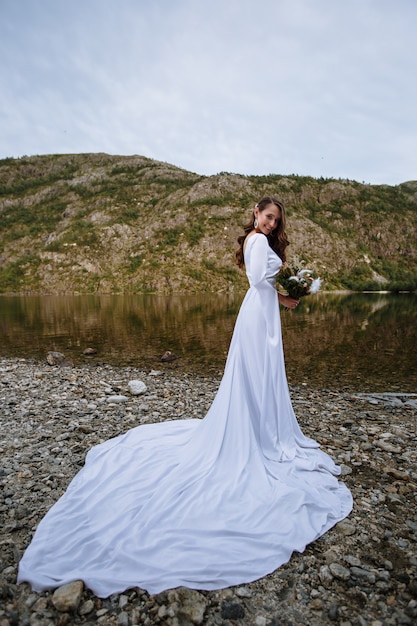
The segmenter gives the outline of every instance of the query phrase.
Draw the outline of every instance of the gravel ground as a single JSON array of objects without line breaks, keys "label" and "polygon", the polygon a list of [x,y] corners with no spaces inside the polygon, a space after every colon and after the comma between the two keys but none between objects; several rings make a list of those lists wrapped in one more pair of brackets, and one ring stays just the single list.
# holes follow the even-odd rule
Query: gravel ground
[{"label": "gravel ground", "polygon": [[[77,582],[53,592],[34,594],[27,584],[16,585],[17,564],[41,518],[62,493],[82,465],[87,451],[94,445],[140,424],[175,418],[203,417],[217,390],[219,378],[191,375],[162,363],[160,372],[96,364],[74,367],[51,356],[51,364],[21,359],[0,359],[1,480],[0,507],[2,533],[0,543],[0,625],[98,624],[123,626],[161,624],[184,626],[193,624],[259,626],[323,625],[327,624],[373,626],[417,623],[417,509],[416,418],[417,396],[393,394],[361,395],[343,391],[291,386],[294,407],[303,431],[319,441],[324,449],[342,466],[343,478],[353,493],[355,504],[351,515],[300,554],[294,554],[288,564],[256,582],[215,592],[198,592],[182,588],[152,596],[137,588],[101,600]],[[148,389],[141,394],[127,384],[135,379],[143,382]]]}]

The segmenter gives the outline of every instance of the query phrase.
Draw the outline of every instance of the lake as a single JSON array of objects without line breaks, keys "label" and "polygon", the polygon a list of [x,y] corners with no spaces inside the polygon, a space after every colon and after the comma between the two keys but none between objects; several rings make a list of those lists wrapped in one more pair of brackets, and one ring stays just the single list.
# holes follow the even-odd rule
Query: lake
[{"label": "lake", "polygon": [[[223,369],[235,320],[244,295],[205,294],[188,296],[112,295],[0,296],[0,356],[43,359],[50,350],[62,351],[75,365],[94,362],[151,369],[170,369],[218,376]],[[295,311],[281,310],[286,365],[289,382],[293,384],[307,384],[314,388],[342,389],[366,392],[417,392],[417,294],[388,294],[382,293],[338,294],[321,293],[305,298]],[[169,364],[161,363],[161,356],[168,349],[180,358]],[[91,357],[83,356],[83,350],[89,347],[95,348],[97,353]]]}]

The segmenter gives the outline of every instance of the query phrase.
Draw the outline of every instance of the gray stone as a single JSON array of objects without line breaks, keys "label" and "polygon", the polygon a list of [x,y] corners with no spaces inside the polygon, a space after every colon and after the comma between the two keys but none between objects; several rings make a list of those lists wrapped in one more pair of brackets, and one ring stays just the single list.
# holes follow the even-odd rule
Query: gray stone
[{"label": "gray stone", "polygon": [[110,395],[107,397],[107,401],[110,403],[123,403],[128,401],[128,397],[124,395]]},{"label": "gray stone", "polygon": [[53,351],[51,351],[47,353],[46,358],[47,363],[52,366],[57,365],[63,364],[65,361],[65,355],[59,352]]},{"label": "gray stone", "polygon": [[242,587],[238,587],[235,592],[238,597],[248,598],[252,597],[253,593],[250,588],[245,586],[240,586]]},{"label": "gray stone", "polygon": [[108,613],[109,609],[105,608],[101,608],[96,611],[96,617],[98,618],[102,617]]},{"label": "gray stone", "polygon": [[346,555],[344,558],[347,563],[352,566],[355,566],[360,567],[361,565],[361,560],[358,558],[352,555]]},{"label": "gray stone", "polygon": [[242,619],[245,615],[245,611],[243,606],[239,604],[231,602],[223,602],[221,609],[221,615],[223,619],[232,620]]},{"label": "gray stone", "polygon": [[127,612],[123,611],[118,615],[117,620],[117,626],[129,626],[129,617]]},{"label": "gray stone", "polygon": [[169,350],[168,349],[161,357],[161,361],[164,362],[171,362],[179,358],[176,354]]},{"label": "gray stone", "polygon": [[94,602],[90,599],[86,601],[80,606],[80,607],[78,611],[80,615],[86,615],[90,613],[94,610]]},{"label": "gray stone", "polygon": [[383,440],[379,440],[375,442],[375,446],[385,451],[385,452],[389,452],[397,454],[401,453],[401,448],[393,445]]},{"label": "gray stone", "polygon": [[83,350],[83,355],[88,356],[92,356],[96,354],[97,353],[97,349],[92,347],[88,347]]},{"label": "gray stone", "polygon": [[58,588],[54,593],[51,600],[56,609],[61,612],[76,610],[80,603],[84,586],[82,581],[74,581]]},{"label": "gray stone", "polygon": [[327,565],[331,564],[329,563],[337,562],[339,558],[339,555],[337,551],[332,548],[324,552],[323,556]]},{"label": "gray stone", "polygon": [[205,597],[200,593],[194,590],[183,587],[180,587],[167,593],[170,603],[176,603],[178,607],[177,611],[177,615],[182,618],[189,619],[194,624],[203,624],[204,616],[207,604]]},{"label": "gray stone", "polygon": [[333,576],[330,571],[329,566],[325,565],[320,567],[319,573],[319,577],[321,582],[324,587],[328,587],[333,581]]},{"label": "gray stone", "polygon": [[346,520],[343,520],[336,525],[336,530],[342,534],[346,536],[350,536],[355,534],[356,532],[356,525]]},{"label": "gray stone", "polygon": [[349,580],[351,574],[350,570],[337,563],[332,563],[329,565],[329,569],[332,575],[336,578],[343,580]]},{"label": "gray stone", "polygon": [[37,600],[38,598],[38,594],[34,593],[31,593],[27,598],[25,601],[25,605],[29,608],[31,608]]},{"label": "gray stone", "polygon": [[369,571],[358,567],[354,566],[350,568],[351,575],[355,578],[360,580],[365,581],[371,584],[375,584],[376,578],[375,573]]},{"label": "gray stone", "polygon": [[124,609],[127,604],[128,604],[129,600],[127,596],[123,594],[121,594],[119,598],[119,607],[122,609]]},{"label": "gray stone", "polygon": [[147,391],[147,387],[145,383],[143,381],[137,380],[130,380],[128,384],[128,390],[131,394],[136,396],[144,393]]},{"label": "gray stone", "polygon": [[407,520],[406,523],[408,527],[416,533],[417,531],[417,523],[415,521],[411,520]]}]

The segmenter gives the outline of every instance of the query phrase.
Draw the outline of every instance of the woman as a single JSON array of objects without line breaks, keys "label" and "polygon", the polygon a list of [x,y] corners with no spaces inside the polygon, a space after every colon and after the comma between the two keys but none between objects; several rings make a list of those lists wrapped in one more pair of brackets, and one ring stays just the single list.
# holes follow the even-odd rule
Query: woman
[{"label": "woman", "polygon": [[294,550],[303,551],[304,547],[350,513],[352,505],[351,493],[337,479],[340,470],[312,439],[305,437],[299,427],[291,405],[284,364],[278,300],[288,308],[294,308],[298,301],[276,294],[275,279],[285,257],[286,239],[284,207],[275,198],[267,197],[256,205],[252,218],[239,242],[238,265],[245,265],[250,285],[237,319],[222,380],[212,406],[203,420],[191,419],[139,426],[116,438],[95,447],[88,453],[85,466],[73,480],[64,496],[55,504],[42,521],[20,564],[18,582],[29,581],[37,592],[80,579],[97,595],[103,597],[137,586],[154,593],[180,585],[196,589],[213,590],[254,580],[272,571],[288,560]]},{"label": "woman", "polygon": [[[236,253],[237,264],[242,268],[245,264],[244,257],[244,253],[248,241],[250,237],[257,233],[261,233],[267,236],[270,247],[276,252],[282,263],[286,262],[286,255],[285,250],[289,243],[285,231],[286,224],[284,207],[282,203],[276,199],[268,196],[260,201],[255,207],[252,218],[244,227],[245,234],[237,238],[240,246]],[[295,308],[299,301],[279,293],[278,298],[279,302],[287,308]]]}]

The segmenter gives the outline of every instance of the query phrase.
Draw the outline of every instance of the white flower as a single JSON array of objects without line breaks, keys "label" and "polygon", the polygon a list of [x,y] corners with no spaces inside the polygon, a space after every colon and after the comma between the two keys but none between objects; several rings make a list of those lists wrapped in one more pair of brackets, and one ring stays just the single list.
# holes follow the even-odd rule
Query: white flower
[{"label": "white flower", "polygon": [[300,270],[298,273],[299,276],[303,276],[305,274],[311,274],[313,273],[312,270],[306,269],[302,269],[304,270]]},{"label": "white flower", "polygon": [[310,288],[309,292],[313,294],[318,292],[321,286],[321,282],[322,282],[320,278],[315,278],[317,279],[314,279],[310,287]]}]

